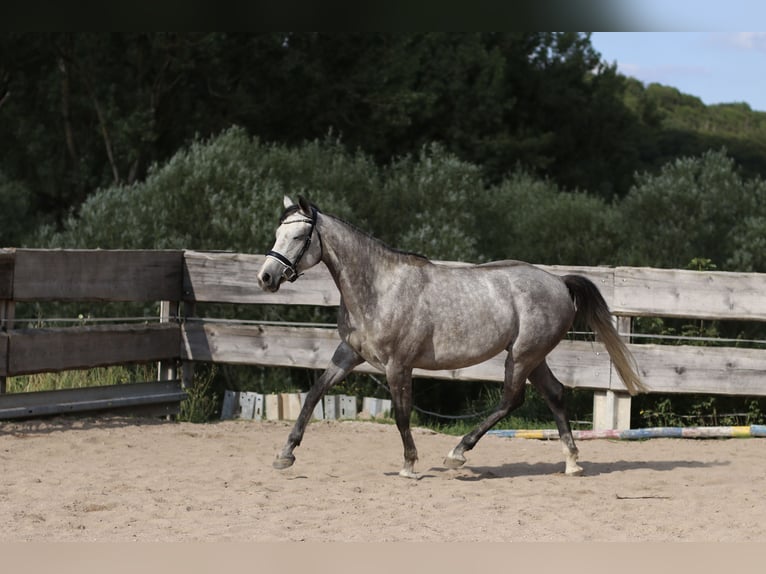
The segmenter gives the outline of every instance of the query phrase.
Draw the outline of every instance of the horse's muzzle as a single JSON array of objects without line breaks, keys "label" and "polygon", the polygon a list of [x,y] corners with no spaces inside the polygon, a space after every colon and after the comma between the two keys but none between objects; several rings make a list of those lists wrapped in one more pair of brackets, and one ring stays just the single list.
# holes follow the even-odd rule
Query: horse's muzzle
[{"label": "horse's muzzle", "polygon": [[278,291],[284,278],[283,273],[272,273],[264,269],[263,269],[257,274],[257,279],[260,286],[264,291],[273,292]]}]

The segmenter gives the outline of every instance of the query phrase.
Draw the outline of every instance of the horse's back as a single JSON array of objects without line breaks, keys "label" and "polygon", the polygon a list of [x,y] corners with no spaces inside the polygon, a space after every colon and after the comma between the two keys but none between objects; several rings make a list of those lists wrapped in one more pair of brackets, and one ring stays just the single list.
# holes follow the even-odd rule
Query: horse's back
[{"label": "horse's back", "polygon": [[490,285],[499,286],[506,286],[513,291],[513,296],[535,295],[542,298],[559,298],[563,295],[565,300],[569,300],[568,290],[562,278],[530,263],[516,260],[499,260],[480,264],[469,264],[449,265],[434,264],[434,278],[443,281],[448,285],[453,281],[457,283],[465,283],[478,286],[485,282]]}]

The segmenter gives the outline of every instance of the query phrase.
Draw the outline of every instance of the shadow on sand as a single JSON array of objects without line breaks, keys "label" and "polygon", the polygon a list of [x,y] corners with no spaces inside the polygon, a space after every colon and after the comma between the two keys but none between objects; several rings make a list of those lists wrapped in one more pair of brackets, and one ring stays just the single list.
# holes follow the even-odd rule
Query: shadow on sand
[{"label": "shadow on sand", "polygon": [[[729,461],[704,462],[689,460],[631,461],[595,462],[579,461],[584,470],[582,476],[590,477],[620,472],[640,470],[650,470],[662,472],[683,469],[709,468],[730,465]],[[458,476],[454,479],[466,481],[475,481],[489,479],[539,476],[563,474],[564,462],[552,463],[529,463],[519,462],[505,464],[498,466],[465,466],[462,470],[472,474]],[[427,473],[444,473],[451,471],[445,467],[432,467]]]}]

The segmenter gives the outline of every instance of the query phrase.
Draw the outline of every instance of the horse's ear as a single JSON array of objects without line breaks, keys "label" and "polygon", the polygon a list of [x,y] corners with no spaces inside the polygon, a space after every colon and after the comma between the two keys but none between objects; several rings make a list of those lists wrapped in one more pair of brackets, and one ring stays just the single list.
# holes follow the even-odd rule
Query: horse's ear
[{"label": "horse's ear", "polygon": [[286,195],[284,195],[283,200],[283,204],[285,209],[286,209],[294,205],[295,205],[295,203],[291,198]]},{"label": "horse's ear", "polygon": [[312,212],[312,206],[310,202],[303,196],[299,196],[298,203],[303,213],[310,216]]}]

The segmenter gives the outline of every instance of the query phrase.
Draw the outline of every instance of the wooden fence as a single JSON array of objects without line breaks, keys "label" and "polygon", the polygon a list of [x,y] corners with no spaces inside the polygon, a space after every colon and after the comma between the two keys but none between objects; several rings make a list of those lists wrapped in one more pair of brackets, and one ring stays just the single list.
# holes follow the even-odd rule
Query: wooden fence
[{"label": "wooden fence", "polygon": [[178,381],[168,379],[137,384],[55,391],[5,394],[6,377],[11,376],[122,364],[178,360],[181,341],[180,325],[176,322],[136,324],[85,325],[70,327],[27,328],[21,321],[16,321],[17,303],[100,301],[151,302],[161,300],[180,301],[183,275],[183,251],[0,250],[0,316],[2,323],[0,344],[0,418],[14,418],[89,410],[114,409],[148,410],[154,413],[177,413],[179,403],[186,395]]},{"label": "wooden fence", "polygon": [[[325,326],[223,322],[196,316],[197,303],[216,303],[337,306],[340,297],[324,265],[310,269],[297,283],[285,284],[278,293],[264,293],[255,283],[264,256],[229,253],[184,251],[16,250],[0,251],[0,310],[4,326],[0,338],[0,377],[135,362],[164,361],[168,367],[159,386],[132,401],[151,400],[154,393],[168,404],[176,404],[184,391],[174,368],[180,364],[188,385],[192,365],[196,361],[324,369],[339,339],[336,330]],[[627,268],[542,266],[555,274],[579,273],[596,282],[615,315],[621,332],[629,336],[631,317],[645,317],[766,321],[766,274]],[[766,395],[766,349],[640,344],[629,344],[651,393],[704,393],[757,396]],[[594,390],[595,428],[627,428],[631,403],[600,342],[565,340],[551,354],[549,364],[560,379],[569,386]],[[163,301],[163,323],[140,325],[83,326],[39,329],[14,329],[14,303],[28,301]],[[502,355],[481,364],[453,371],[416,371],[414,376],[461,380],[503,381]],[[40,400],[11,393],[0,397],[0,418],[7,416],[6,408],[13,403],[14,413],[38,414],[44,412],[24,405]],[[88,409],[91,396],[84,390],[76,398]],[[117,403],[129,385],[121,385],[114,391]],[[365,363],[358,371],[377,372]]]}]

